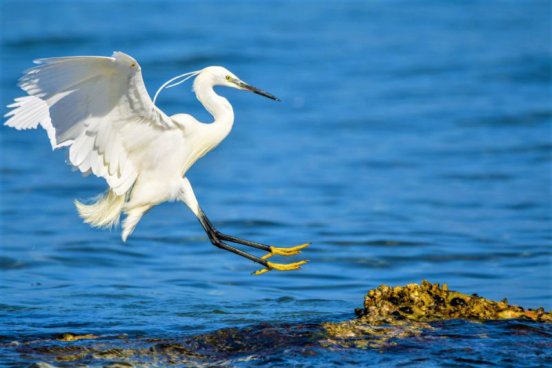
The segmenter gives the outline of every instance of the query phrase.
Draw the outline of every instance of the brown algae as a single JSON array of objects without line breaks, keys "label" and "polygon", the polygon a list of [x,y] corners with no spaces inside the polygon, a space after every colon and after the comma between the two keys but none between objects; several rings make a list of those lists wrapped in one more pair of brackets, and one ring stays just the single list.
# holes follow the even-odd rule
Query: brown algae
[{"label": "brown algae", "polygon": [[412,284],[394,287],[383,285],[368,292],[364,300],[364,307],[355,310],[358,318],[350,321],[334,323],[324,323],[323,326],[328,334],[328,339],[324,341],[325,345],[364,347],[380,347],[386,345],[391,338],[401,338],[420,335],[424,329],[432,328],[429,322],[458,319],[481,321],[519,318],[539,322],[552,322],[552,313],[546,312],[541,308],[535,310],[513,305],[509,305],[506,299],[497,302],[481,297],[476,294],[469,295],[450,290],[446,284],[431,283],[423,279],[421,284]]}]

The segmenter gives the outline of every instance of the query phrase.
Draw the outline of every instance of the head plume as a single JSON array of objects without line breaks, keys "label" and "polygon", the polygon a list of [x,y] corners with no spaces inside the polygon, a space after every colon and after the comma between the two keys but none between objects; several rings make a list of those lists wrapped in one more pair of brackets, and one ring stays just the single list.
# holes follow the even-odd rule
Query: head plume
[{"label": "head plume", "polygon": [[165,89],[171,88],[179,85],[185,82],[189,79],[195,76],[201,72],[201,70],[197,71],[195,71],[182,74],[170,79],[163,84],[156,92],[153,99],[153,103],[155,104],[157,98],[161,92]]}]

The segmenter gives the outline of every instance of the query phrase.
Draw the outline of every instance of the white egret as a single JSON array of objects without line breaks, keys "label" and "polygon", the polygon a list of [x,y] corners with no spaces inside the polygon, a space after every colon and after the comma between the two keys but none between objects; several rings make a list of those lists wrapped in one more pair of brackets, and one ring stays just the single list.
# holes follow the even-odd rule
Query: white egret
[{"label": "white egret", "polygon": [[[186,204],[199,220],[213,245],[261,264],[264,268],[255,273],[261,274],[273,269],[283,271],[299,269],[306,261],[285,264],[273,263],[266,260],[273,255],[294,256],[309,244],[286,248],[280,248],[242,239],[219,232],[209,220],[199,205],[186,174],[189,168],[200,158],[213,149],[229,134],[234,122],[234,111],[227,99],[215,93],[213,86],[222,86],[250,91],[274,100],[279,100],[270,94],[247,84],[223,67],[213,66],[172,78],[160,88],[152,101],[144,85],[140,66],[135,59],[122,52],[114,52],[112,57],[83,56],[40,59],[35,61],[38,65],[26,71],[18,84],[29,96],[16,98],[5,117],[9,117],[5,125],[18,129],[45,128],[53,148],[68,147],[70,164],[86,174],[91,173],[106,180],[110,188],[88,205],[75,201],[78,212],[85,222],[94,227],[104,228],[116,225],[122,213],[126,215],[122,225],[122,238],[125,242],[144,214],[154,206],[166,201],[177,200]],[[196,96],[213,118],[213,123],[204,124],[187,114],[177,114],[169,117],[154,104],[155,99],[162,90],[179,84],[195,76],[193,86]],[[227,242],[235,243],[267,251],[265,256],[257,257],[232,246]]]}]

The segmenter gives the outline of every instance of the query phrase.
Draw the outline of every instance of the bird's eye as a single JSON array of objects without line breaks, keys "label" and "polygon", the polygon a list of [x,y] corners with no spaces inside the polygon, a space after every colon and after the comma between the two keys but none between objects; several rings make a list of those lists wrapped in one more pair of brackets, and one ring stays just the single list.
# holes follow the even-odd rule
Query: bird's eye
[{"label": "bird's eye", "polygon": [[230,81],[231,80],[231,76],[229,75],[227,75],[226,78],[227,81]]}]

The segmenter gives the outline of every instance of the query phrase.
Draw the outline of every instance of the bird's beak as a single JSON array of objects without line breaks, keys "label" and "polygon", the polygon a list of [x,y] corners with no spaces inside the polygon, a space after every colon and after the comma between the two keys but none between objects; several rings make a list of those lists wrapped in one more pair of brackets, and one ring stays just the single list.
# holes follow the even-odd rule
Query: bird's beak
[{"label": "bird's beak", "polygon": [[238,85],[239,88],[242,89],[250,91],[254,93],[268,98],[276,101],[280,101],[280,99],[271,94],[264,91],[248,84],[240,80],[234,80],[233,82]]}]

